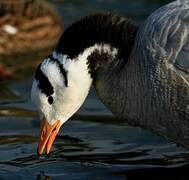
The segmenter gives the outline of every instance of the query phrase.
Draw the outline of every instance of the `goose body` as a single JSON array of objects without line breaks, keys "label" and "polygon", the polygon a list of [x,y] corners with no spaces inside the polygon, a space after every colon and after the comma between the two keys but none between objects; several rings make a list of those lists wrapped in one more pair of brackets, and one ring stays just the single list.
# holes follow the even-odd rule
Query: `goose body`
[{"label": "goose body", "polygon": [[102,101],[115,115],[124,119],[131,125],[147,128],[189,149],[189,2],[184,0],[182,1],[175,1],[162,7],[149,16],[145,22],[139,27],[138,27],[125,17],[111,13],[102,13],[86,17],[75,23],[66,30],[60,39],[54,52],[43,61],[39,66],[36,72],[33,84],[31,96],[33,101],[37,106],[44,121],[41,132],[38,151],[40,155],[46,147],[47,154],[48,153],[61,125],[71,117],[79,108],[86,98],[91,85],[93,83],[99,96]]}]

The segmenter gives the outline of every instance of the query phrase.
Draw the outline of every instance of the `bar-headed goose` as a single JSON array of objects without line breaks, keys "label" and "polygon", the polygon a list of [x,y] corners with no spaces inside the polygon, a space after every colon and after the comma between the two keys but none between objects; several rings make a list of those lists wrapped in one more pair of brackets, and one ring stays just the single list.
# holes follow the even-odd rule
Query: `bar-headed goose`
[{"label": "bar-headed goose", "polygon": [[88,94],[90,88],[93,83],[101,100],[115,115],[125,119],[129,124],[147,128],[180,144],[189,149],[189,1],[175,1],[162,7],[149,16],[145,22],[139,27],[135,26],[128,18],[112,13],[102,13],[89,16],[84,18],[70,26],[62,35],[54,52],[49,56],[38,66],[33,83],[31,96],[34,103],[38,108],[43,119],[38,150],[39,155],[43,153],[45,148],[48,154],[53,142],[62,124],[68,120],[81,106]]}]

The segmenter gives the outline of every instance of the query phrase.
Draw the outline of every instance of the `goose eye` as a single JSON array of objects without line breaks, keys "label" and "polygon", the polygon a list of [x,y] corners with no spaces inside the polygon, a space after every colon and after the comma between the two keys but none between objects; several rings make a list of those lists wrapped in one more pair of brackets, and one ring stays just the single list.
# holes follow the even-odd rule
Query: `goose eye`
[{"label": "goose eye", "polygon": [[48,103],[51,105],[52,104],[54,100],[52,96],[51,96],[49,97],[48,98]]}]

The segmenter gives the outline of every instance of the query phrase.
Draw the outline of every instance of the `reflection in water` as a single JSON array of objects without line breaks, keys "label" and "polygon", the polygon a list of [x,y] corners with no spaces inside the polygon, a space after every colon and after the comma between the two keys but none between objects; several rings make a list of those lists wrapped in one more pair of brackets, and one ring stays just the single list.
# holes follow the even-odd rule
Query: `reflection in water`
[{"label": "reflection in water", "polygon": [[137,174],[141,174],[141,177],[148,177],[148,172],[160,173],[167,174],[168,177],[172,177],[172,172],[176,173],[187,173],[183,169],[188,169],[187,163],[189,159],[189,153],[183,149],[169,143],[162,138],[155,135],[148,131],[145,131],[139,128],[134,128],[126,126],[123,122],[117,125],[113,124],[90,122],[86,123],[85,121],[73,120],[66,124],[60,132],[54,145],[54,149],[50,155],[44,155],[40,157],[35,153],[38,139],[37,133],[38,127],[34,127],[32,121],[27,126],[28,130],[24,132],[22,122],[17,121],[17,132],[11,130],[11,129],[1,134],[0,141],[0,175],[4,176],[5,171],[1,171],[2,166],[12,172],[14,167],[17,167],[16,174],[26,177],[34,177],[43,179],[52,177],[55,178],[69,178],[70,174],[86,179],[97,173],[102,179],[106,179],[110,177],[114,179],[126,177],[137,177]]},{"label": "reflection in water", "polygon": [[[31,74],[42,58],[49,54],[49,49],[42,52],[34,52],[23,56],[19,55],[13,57],[9,57],[2,63],[6,66],[14,67],[14,73],[18,74],[17,80],[13,80],[1,82],[0,95],[1,93],[0,102],[0,179],[35,179],[39,180],[60,179],[140,179],[158,179],[162,178],[173,179],[186,179],[189,175],[188,171],[189,167],[188,163],[189,157],[189,152],[148,131],[137,128],[130,127],[122,120],[112,116],[110,112],[102,105],[95,95],[93,88],[87,100],[79,112],[68,122],[62,127],[53,147],[54,148],[49,156],[44,155],[40,157],[37,156],[36,149],[38,140],[39,122],[34,111],[34,108],[28,100],[29,96],[31,81]],[[58,7],[64,17],[64,24],[67,26],[80,17],[100,9],[116,10],[131,17],[140,23],[155,9],[166,1],[155,0],[151,1],[146,0],[142,1],[119,0],[103,1],[96,0],[92,1],[84,1],[80,0],[76,2],[72,0],[62,2],[56,0],[52,1],[59,6]]]}]

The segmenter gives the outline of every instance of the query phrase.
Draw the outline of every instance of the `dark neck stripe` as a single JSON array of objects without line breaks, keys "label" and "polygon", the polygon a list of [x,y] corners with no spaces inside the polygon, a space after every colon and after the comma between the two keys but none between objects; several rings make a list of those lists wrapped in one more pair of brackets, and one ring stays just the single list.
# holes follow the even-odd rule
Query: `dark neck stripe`
[{"label": "dark neck stripe", "polygon": [[75,58],[87,48],[99,43],[109,44],[113,47],[118,48],[118,53],[119,59],[123,58],[123,59],[127,60],[132,50],[136,33],[137,33],[137,26],[133,24],[130,20],[122,16],[115,13],[100,13],[98,14],[92,15],[84,18],[70,26],[63,34],[60,39],[56,48],[57,52],[68,55],[71,59]]},{"label": "dark neck stripe", "polygon": [[42,93],[44,93],[47,97],[51,96],[54,92],[54,91],[53,87],[49,81],[49,80],[46,76],[42,71],[41,68],[41,63],[37,68],[35,75],[35,79],[38,80],[39,84],[38,82],[38,86]]},{"label": "dark neck stripe", "polygon": [[107,65],[109,64],[109,65],[115,61],[118,62],[120,62],[115,60],[118,58],[116,53],[114,56],[112,53],[111,55],[111,51],[113,51],[113,47],[110,47],[110,51],[104,51],[103,47],[102,46],[100,50],[100,48],[95,49],[87,58],[88,63],[87,61],[89,71],[89,75],[90,74],[92,79],[95,80],[96,80],[96,74],[98,71],[98,70],[103,68]]},{"label": "dark neck stripe", "polygon": [[64,79],[65,86],[68,87],[68,84],[67,73],[63,66],[58,60],[59,59],[54,58],[53,55],[49,55],[48,57],[50,60],[52,62],[57,64],[61,74],[63,75]]}]

